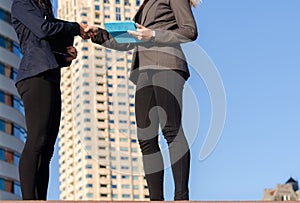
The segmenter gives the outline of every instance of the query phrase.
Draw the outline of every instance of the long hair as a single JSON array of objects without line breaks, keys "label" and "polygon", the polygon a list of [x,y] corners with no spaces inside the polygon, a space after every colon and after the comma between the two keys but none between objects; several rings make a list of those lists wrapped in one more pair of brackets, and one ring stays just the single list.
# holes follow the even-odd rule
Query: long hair
[{"label": "long hair", "polygon": [[37,3],[41,9],[45,10],[48,15],[50,16],[54,16],[52,8],[52,5],[51,0],[34,0],[36,3],[37,1]]},{"label": "long hair", "polygon": [[190,0],[190,2],[191,6],[195,7],[200,3],[201,3],[202,0]]}]

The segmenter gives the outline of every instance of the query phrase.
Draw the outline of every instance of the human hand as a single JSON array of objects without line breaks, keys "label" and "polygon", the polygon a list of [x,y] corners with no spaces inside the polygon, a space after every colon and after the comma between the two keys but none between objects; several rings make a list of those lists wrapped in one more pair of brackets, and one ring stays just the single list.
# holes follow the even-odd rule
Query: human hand
[{"label": "human hand", "polygon": [[152,36],[153,36],[153,32],[152,30],[141,25],[137,23],[136,24],[137,28],[136,31],[132,31],[128,30],[127,32],[132,36],[140,40],[147,41],[151,40]]},{"label": "human hand", "polygon": [[77,51],[75,47],[74,46],[70,46],[68,47],[67,48],[67,53],[66,60],[67,62],[71,62],[73,60],[77,58]]},{"label": "human hand", "polygon": [[99,28],[95,26],[87,26],[84,30],[85,34],[86,32],[90,38],[92,38],[96,36],[99,32]]},{"label": "human hand", "polygon": [[80,23],[80,37],[83,39],[89,39],[90,38],[88,34],[89,33],[87,33],[84,31],[86,27],[87,29],[88,25],[86,24]]}]

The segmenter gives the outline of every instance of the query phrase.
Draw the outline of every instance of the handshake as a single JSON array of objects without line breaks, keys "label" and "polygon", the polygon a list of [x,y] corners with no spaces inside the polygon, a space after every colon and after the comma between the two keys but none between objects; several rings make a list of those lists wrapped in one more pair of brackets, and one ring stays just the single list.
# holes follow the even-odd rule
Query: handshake
[{"label": "handshake", "polygon": [[80,26],[80,37],[83,39],[88,39],[92,38],[97,35],[99,31],[98,27],[94,26],[90,26],[86,24],[81,23]]},{"label": "handshake", "polygon": [[[150,29],[143,26],[137,23],[136,22],[136,27],[137,27],[136,31],[127,31],[128,33],[139,40],[147,41],[151,40],[155,36],[155,32]],[[82,39],[89,39],[94,37],[102,30],[95,26],[91,26],[86,24],[81,23],[80,26],[80,35]]]}]

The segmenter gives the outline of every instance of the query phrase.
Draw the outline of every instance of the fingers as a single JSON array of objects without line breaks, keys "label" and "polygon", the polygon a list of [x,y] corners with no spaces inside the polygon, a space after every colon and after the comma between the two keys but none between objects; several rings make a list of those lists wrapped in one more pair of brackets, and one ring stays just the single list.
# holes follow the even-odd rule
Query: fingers
[{"label": "fingers", "polygon": [[136,23],[137,28],[139,29],[146,28],[138,23]]},{"label": "fingers", "polygon": [[132,36],[137,37],[142,36],[142,33],[141,33],[137,31],[127,30],[128,33]]},{"label": "fingers", "polygon": [[92,38],[97,35],[99,31],[98,27],[94,26],[88,26],[84,29],[84,33],[85,31],[91,39]]},{"label": "fingers", "polygon": [[88,34],[89,33],[87,33],[84,31],[86,27],[87,29],[88,25],[86,24],[80,23],[80,35],[82,39],[89,39],[90,38]]},{"label": "fingers", "polygon": [[149,41],[151,39],[152,35],[152,30],[145,27],[136,23],[137,24],[137,28],[136,31],[134,31],[128,30],[127,32],[132,36],[140,40],[147,41]]},{"label": "fingers", "polygon": [[70,56],[74,57],[74,59],[77,58],[77,51],[75,47],[71,46],[67,47],[67,54]]},{"label": "fingers", "polygon": [[67,47],[67,52],[68,56],[66,58],[67,61],[70,62],[75,59],[77,58],[77,51],[75,47],[71,46]]}]

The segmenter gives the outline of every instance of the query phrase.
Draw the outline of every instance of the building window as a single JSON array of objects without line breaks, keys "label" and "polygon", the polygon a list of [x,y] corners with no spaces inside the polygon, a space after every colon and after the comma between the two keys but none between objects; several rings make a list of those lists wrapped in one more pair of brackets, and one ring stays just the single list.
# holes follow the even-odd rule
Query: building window
[{"label": "building window", "polygon": [[122,194],[122,198],[130,198],[130,194]]},{"label": "building window", "polygon": [[86,188],[93,188],[93,184],[86,184]]},{"label": "building window", "polygon": [[87,155],[86,154],[85,159],[92,159],[92,156],[91,155]]},{"label": "building window", "polygon": [[128,138],[120,138],[120,142],[128,142]]},{"label": "building window", "polygon": [[118,95],[117,93],[118,97],[125,97],[126,95],[126,93],[118,93]]},{"label": "building window", "polygon": [[17,73],[17,69],[14,68],[7,64],[1,63],[0,61],[0,74],[5,76],[11,79],[16,80]]},{"label": "building window", "polygon": [[122,133],[127,133],[129,131],[126,129],[120,129],[119,132]]},{"label": "building window", "polygon": [[84,140],[89,141],[93,140],[92,139],[91,137],[85,137]]},{"label": "building window", "polygon": [[90,110],[89,109],[85,109],[84,112],[85,113],[90,113]]},{"label": "building window", "polygon": [[128,175],[122,175],[122,179],[130,179],[130,176]]},{"label": "building window", "polygon": [[100,11],[100,6],[99,5],[95,5],[95,9],[96,11]]},{"label": "building window", "polygon": [[121,20],[121,12],[119,7],[117,7],[116,10],[116,20],[119,21]]},{"label": "building window", "polygon": [[122,189],[130,189],[130,185],[128,184],[122,184]]},{"label": "building window", "polygon": [[0,160],[2,160],[8,163],[13,164],[16,166],[18,166],[20,158],[20,155],[12,151],[5,149],[0,148]]},{"label": "building window", "polygon": [[92,165],[90,164],[88,164],[84,167],[87,169],[92,169]]},{"label": "building window", "polygon": [[[128,160],[130,158],[122,156],[121,155],[121,160]],[[123,175],[122,178],[123,180]]]},{"label": "building window", "polygon": [[117,78],[120,79],[125,79],[125,76],[121,75],[118,75]]},{"label": "building window", "polygon": [[83,131],[89,131],[87,132],[91,131],[91,128],[87,127],[83,129],[85,130]]},{"label": "building window", "polygon": [[10,24],[11,24],[11,16],[9,12],[5,11],[4,10],[0,8],[0,19],[1,19]]},{"label": "building window", "polygon": [[24,106],[21,100],[15,96],[0,90],[0,102],[12,107],[13,107],[18,110],[18,111],[24,115],[25,115],[24,110]]},{"label": "building window", "polygon": [[129,170],[129,167],[127,166],[121,166],[121,169],[124,170]]},{"label": "building window", "polygon": [[85,117],[84,122],[91,122],[91,119],[90,118],[86,118]]},{"label": "building window", "polygon": [[21,196],[21,192],[20,185],[17,183],[11,180],[8,180],[0,177],[0,190],[15,194],[19,196]]},{"label": "building window", "polygon": [[24,142],[25,142],[26,138],[26,131],[24,129],[13,123],[6,121],[0,119],[0,131],[1,131],[14,136]]},{"label": "building window", "polygon": [[106,166],[104,165],[99,165],[99,168],[106,168]]}]

